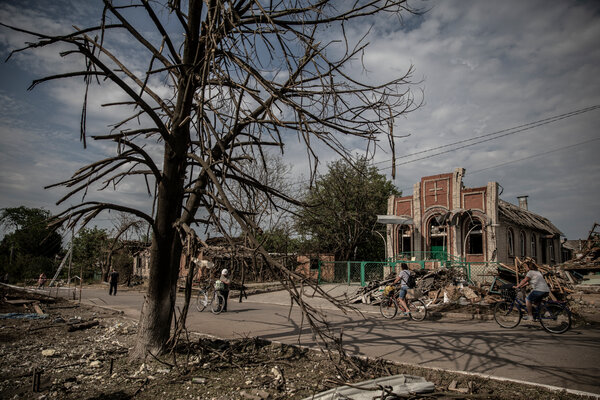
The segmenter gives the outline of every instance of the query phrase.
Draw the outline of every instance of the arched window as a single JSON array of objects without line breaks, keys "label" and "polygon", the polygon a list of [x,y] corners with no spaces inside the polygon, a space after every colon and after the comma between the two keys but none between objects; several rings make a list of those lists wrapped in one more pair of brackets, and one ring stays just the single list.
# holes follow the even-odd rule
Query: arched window
[{"label": "arched window", "polygon": [[429,249],[432,259],[445,260],[447,256],[447,235],[446,226],[440,224],[436,216],[430,218],[428,223],[429,245]]},{"label": "arched window", "polygon": [[406,254],[412,252],[412,231],[410,226],[402,225],[398,227],[398,253]]},{"label": "arched window", "polygon": [[523,258],[526,256],[526,236],[524,232],[525,231],[520,231],[520,257]]},{"label": "arched window", "polygon": [[466,233],[467,237],[465,238],[466,242],[466,250],[467,254],[483,254],[483,236],[481,220],[473,219],[469,221],[466,227]]},{"label": "arched window", "polygon": [[530,255],[532,258],[536,258],[537,256],[537,249],[536,238],[535,234],[532,234],[531,237]]},{"label": "arched window", "polygon": [[515,254],[514,249],[514,234],[512,230],[512,229],[509,228],[507,231],[507,240],[508,250],[508,254],[510,257],[514,257]]}]

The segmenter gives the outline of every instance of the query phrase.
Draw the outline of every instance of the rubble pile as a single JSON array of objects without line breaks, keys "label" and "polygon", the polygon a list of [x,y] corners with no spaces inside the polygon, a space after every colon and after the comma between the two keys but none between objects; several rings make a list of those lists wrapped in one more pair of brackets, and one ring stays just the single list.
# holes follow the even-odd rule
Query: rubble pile
[{"label": "rubble pile", "polygon": [[[488,294],[487,289],[476,285],[468,285],[464,277],[462,269],[452,268],[439,268],[435,270],[418,270],[412,271],[416,276],[416,288],[409,291],[409,295],[414,298],[425,298],[428,308],[432,308],[444,304],[460,302],[465,305],[482,301]],[[359,288],[353,297],[349,298],[350,303],[378,304],[381,300],[385,286],[391,284],[396,277],[392,274],[385,279],[372,281],[364,287]]]},{"label": "rubble pile", "polygon": [[574,252],[574,257],[562,265],[564,270],[583,270],[600,270],[600,224],[596,223],[595,222],[586,241],[579,240],[579,249]]},{"label": "rubble pile", "polygon": [[550,289],[550,299],[555,300],[564,300],[569,294],[573,293],[573,286],[577,280],[569,272],[557,267],[551,267],[547,265],[539,265],[531,258],[527,257],[522,260],[515,257],[515,265],[511,265],[500,263],[498,270],[498,278],[500,283],[509,283],[516,284],[524,279],[528,270],[527,265],[535,265],[544,277]]}]

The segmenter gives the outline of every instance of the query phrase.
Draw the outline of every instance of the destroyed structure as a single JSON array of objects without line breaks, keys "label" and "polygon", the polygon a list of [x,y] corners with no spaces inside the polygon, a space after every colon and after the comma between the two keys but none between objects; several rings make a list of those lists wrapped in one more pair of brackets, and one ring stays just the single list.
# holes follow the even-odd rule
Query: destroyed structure
[{"label": "destroyed structure", "polygon": [[496,262],[514,264],[516,258],[530,257],[536,263],[551,265],[561,262],[560,231],[547,219],[528,210],[527,196],[520,196],[518,206],[499,199],[499,183],[490,181],[486,186],[474,188],[465,187],[462,180],[466,169],[456,168],[454,172],[424,177],[415,185],[412,196],[391,196],[388,202],[388,213],[379,221],[387,224],[387,255],[394,260],[430,260],[428,268],[439,266],[441,261],[451,258],[469,262]]}]

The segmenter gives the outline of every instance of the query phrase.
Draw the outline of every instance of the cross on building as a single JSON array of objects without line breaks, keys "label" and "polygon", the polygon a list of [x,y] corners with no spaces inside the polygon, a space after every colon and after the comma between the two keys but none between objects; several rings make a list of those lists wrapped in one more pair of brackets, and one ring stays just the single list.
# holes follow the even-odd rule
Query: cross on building
[{"label": "cross on building", "polygon": [[441,190],[443,191],[443,187],[438,187],[437,185],[437,181],[435,181],[434,184],[434,188],[428,190],[431,191],[432,191],[435,197],[434,196],[434,201],[436,202],[438,201],[437,192]]}]

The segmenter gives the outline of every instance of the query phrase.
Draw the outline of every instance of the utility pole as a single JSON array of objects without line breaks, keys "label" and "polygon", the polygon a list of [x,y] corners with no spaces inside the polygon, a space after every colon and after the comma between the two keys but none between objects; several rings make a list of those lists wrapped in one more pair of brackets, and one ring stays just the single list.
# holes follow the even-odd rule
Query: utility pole
[{"label": "utility pole", "polygon": [[72,252],[73,247],[74,235],[74,228],[72,228],[72,232],[71,243],[70,245],[71,251],[69,255],[69,263],[68,272],[67,283],[67,287],[70,287],[71,275],[72,258],[73,250]]}]

